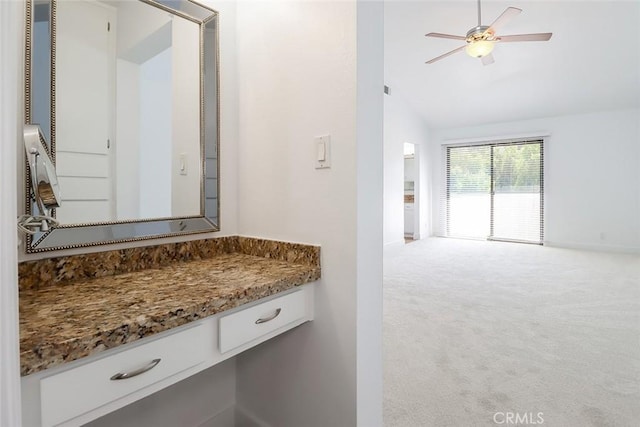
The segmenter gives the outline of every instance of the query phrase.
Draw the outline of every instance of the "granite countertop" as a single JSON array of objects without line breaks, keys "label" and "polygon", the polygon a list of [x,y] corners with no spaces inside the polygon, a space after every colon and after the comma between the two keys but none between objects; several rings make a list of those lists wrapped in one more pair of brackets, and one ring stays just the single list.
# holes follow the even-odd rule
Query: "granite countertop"
[{"label": "granite countertop", "polygon": [[318,279],[320,275],[319,252],[316,263],[294,263],[285,259],[238,252],[217,254],[211,258],[169,263],[165,266],[95,278],[84,278],[40,288],[27,287],[19,292],[21,372],[23,376],[90,355],[236,307]]}]

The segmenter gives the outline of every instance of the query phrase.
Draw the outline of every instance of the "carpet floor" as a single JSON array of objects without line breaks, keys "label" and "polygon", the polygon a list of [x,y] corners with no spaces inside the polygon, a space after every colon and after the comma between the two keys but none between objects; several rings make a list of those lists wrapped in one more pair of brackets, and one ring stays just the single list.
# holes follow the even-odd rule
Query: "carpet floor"
[{"label": "carpet floor", "polygon": [[432,238],[386,250],[384,268],[384,419],[385,427],[532,425],[569,427],[604,426],[640,426],[640,255],[591,252],[521,244]]}]

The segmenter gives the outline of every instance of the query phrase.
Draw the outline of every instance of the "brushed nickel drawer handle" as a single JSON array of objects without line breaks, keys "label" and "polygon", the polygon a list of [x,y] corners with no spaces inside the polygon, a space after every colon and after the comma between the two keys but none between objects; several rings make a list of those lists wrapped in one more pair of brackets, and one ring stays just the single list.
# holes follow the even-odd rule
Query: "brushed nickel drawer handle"
[{"label": "brushed nickel drawer handle", "polygon": [[153,360],[145,366],[136,370],[129,372],[122,373],[118,373],[112,376],[109,380],[122,380],[131,378],[139,375],[148,371],[152,369],[160,363],[161,359],[158,358]]},{"label": "brushed nickel drawer handle", "polygon": [[266,318],[261,318],[255,321],[255,324],[259,324],[268,322],[276,318],[281,312],[281,308],[278,308],[273,315]]}]

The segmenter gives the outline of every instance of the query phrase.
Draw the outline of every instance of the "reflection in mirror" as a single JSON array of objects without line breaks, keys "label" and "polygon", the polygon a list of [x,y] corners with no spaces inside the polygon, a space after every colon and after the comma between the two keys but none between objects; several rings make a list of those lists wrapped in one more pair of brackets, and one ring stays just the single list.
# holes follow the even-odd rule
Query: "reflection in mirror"
[{"label": "reflection in mirror", "polygon": [[51,152],[52,133],[51,132],[51,93],[50,89],[51,81],[51,50],[50,46],[51,20],[51,3],[47,0],[36,0],[34,4],[33,13],[33,45],[39,48],[33,49],[31,57],[32,64],[31,69],[32,95],[32,109],[31,114],[33,123],[39,124],[45,139]]},{"label": "reflection in mirror", "polygon": [[[27,68],[31,74],[27,81],[26,122],[40,124],[58,170],[62,199],[54,214],[61,225],[56,231],[58,236],[38,235],[27,251],[47,250],[117,241],[214,230],[218,229],[218,90],[217,13],[191,0],[80,0],[52,1],[36,0],[28,3],[27,24]],[[190,226],[187,220],[175,227],[161,220],[203,218]],[[147,222],[144,227],[122,227],[119,223]],[[35,210],[27,199],[28,213]]]},{"label": "reflection in mirror", "polygon": [[201,175],[199,126],[199,25],[142,2],[124,1],[61,1],[57,6],[56,73],[57,163],[64,194],[61,207],[57,211],[57,219],[64,224],[191,216],[200,214],[200,185]]},{"label": "reflection in mirror", "polygon": [[31,182],[34,192],[32,197],[36,203],[41,214],[46,215],[52,209],[59,207],[60,200],[58,179],[55,169],[47,151],[45,139],[39,126],[35,125],[25,125],[23,133],[24,137],[25,152],[31,178]]},{"label": "reflection in mirror", "polygon": [[50,216],[51,211],[59,206],[60,197],[58,181],[56,172],[48,153],[50,151],[47,146],[42,131],[38,125],[25,125],[23,131],[25,152],[30,180],[33,193],[28,196],[34,203],[37,213],[31,215],[23,214],[18,219],[18,229],[29,235],[33,235],[39,232],[47,232],[51,226],[59,226],[58,220]]}]

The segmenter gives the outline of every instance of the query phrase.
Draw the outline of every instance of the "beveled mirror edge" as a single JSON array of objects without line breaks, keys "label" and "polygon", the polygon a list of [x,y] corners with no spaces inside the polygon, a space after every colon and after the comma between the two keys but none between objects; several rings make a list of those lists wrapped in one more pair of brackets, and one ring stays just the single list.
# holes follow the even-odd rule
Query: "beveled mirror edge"
[{"label": "beveled mirror edge", "polygon": [[193,0],[186,0],[192,3],[199,5],[212,12],[209,16],[202,20],[200,24],[200,41],[202,48],[200,51],[200,62],[201,72],[200,77],[201,107],[200,111],[201,117],[201,139],[203,146],[203,178],[201,181],[201,189],[203,214],[206,218],[206,194],[205,183],[207,178],[206,173],[206,150],[205,145],[206,141],[205,126],[205,101],[206,95],[205,91],[206,85],[205,77],[206,73],[205,52],[205,35],[207,24],[213,21],[215,24],[215,38],[214,45],[215,59],[214,63],[215,69],[214,79],[215,83],[215,103],[216,109],[215,116],[217,125],[215,136],[216,170],[216,216],[218,231],[220,228],[220,173],[221,168],[220,159],[220,137],[221,133],[220,114],[220,55],[219,32],[219,13],[213,9],[203,5]]},{"label": "beveled mirror edge", "polygon": [[[25,0],[25,49],[24,53],[25,65],[24,73],[25,77],[24,106],[24,124],[32,124],[32,92],[33,88],[32,73],[32,52],[36,0]],[[51,37],[56,28],[56,10],[57,0],[49,0],[49,43],[50,47],[49,56],[49,83],[50,89],[49,110],[50,120],[49,133],[50,139],[43,144],[54,166],[56,162],[55,135],[55,37]],[[31,214],[33,208],[31,171],[25,155],[23,163],[24,167],[24,175],[23,186],[25,195],[24,214]],[[34,245],[34,237],[28,233],[25,237],[25,253],[31,253],[31,249]],[[50,214],[54,219],[56,216],[56,210],[52,209]]]},{"label": "beveled mirror edge", "polygon": [[[128,243],[179,236],[208,233],[212,232],[210,228],[211,222],[205,217],[195,216],[193,217],[184,217],[158,220],[154,219],[135,221],[100,224],[88,224],[82,225],[64,226],[53,228],[45,234],[36,242],[39,246],[35,247],[30,253],[36,253],[109,245],[120,243]],[[184,231],[159,232],[140,237],[104,238],[95,242],[96,238],[86,238],[83,240],[81,235],[88,229],[95,234],[105,233],[114,234],[118,234],[118,228],[141,226],[152,223],[160,223],[163,227],[184,229]],[[74,243],[70,244],[66,243],[62,245],[56,242],[57,234],[64,230],[79,235]]]},{"label": "beveled mirror edge", "polygon": [[[184,18],[199,25],[200,47],[199,51],[200,91],[200,145],[201,151],[200,216],[161,218],[148,218],[137,220],[129,220],[62,225],[52,229],[35,239],[30,235],[25,235],[25,253],[30,254],[134,242],[180,236],[217,232],[221,230],[220,208],[220,91],[219,12],[194,0],[182,0],[211,12],[203,19],[197,19],[152,0],[138,0]],[[206,216],[205,196],[206,166],[204,119],[205,101],[204,93],[205,81],[204,56],[205,44],[204,33],[206,24],[215,20],[215,70],[216,140],[214,145],[216,150],[216,224]],[[40,246],[49,237],[75,228],[132,225],[156,222],[168,225],[175,221],[203,222],[209,226],[205,229],[191,231],[148,234],[116,239],[77,243],[72,241],[62,245]],[[25,41],[24,62],[25,66],[24,115],[24,124],[30,124],[32,120],[32,64],[33,24],[36,0],[25,0]],[[50,121],[50,149],[45,143],[45,148],[49,148],[49,154],[54,165],[56,160],[55,139],[55,97],[56,13],[57,0],[48,0],[49,7],[50,83],[50,99],[49,103]],[[24,157],[25,168],[24,181],[25,213],[31,213],[32,203],[30,195],[31,189],[31,176]],[[55,208],[51,215],[55,218]]]}]

